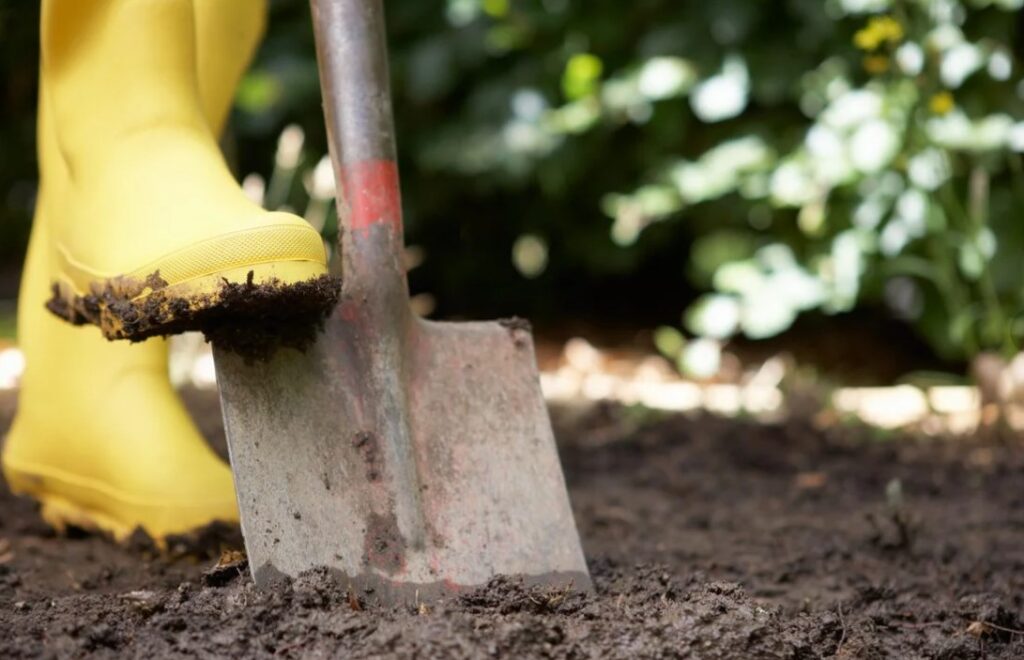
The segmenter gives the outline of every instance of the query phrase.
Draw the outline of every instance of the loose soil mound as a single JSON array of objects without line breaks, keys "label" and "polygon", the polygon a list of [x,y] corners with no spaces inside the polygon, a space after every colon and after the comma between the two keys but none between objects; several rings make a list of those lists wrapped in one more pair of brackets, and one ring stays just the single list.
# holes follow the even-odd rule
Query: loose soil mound
[{"label": "loose soil mound", "polygon": [[[1024,621],[1024,449],[1018,445],[874,437],[862,430],[819,431],[800,423],[772,426],[707,418],[640,419],[623,410],[603,410],[560,425],[559,437],[573,502],[599,594],[588,598],[557,590],[542,591],[500,578],[476,592],[431,607],[390,609],[368,608],[317,571],[263,592],[256,590],[240,565],[210,571],[216,560],[191,555],[159,559],[141,545],[122,549],[95,537],[55,538],[39,521],[31,504],[0,494],[0,658],[95,655],[101,657],[584,657],[803,658],[830,657],[1019,658],[1024,652]],[[217,407],[208,397],[195,400],[201,425],[217,435]],[[11,402],[0,399],[0,430],[8,424]]]}]

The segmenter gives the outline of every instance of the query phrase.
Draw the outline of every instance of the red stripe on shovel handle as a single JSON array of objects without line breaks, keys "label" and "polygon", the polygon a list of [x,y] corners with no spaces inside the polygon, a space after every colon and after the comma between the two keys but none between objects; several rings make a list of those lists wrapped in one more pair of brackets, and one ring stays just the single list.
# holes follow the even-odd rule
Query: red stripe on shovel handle
[{"label": "red stripe on shovel handle", "polygon": [[369,160],[344,165],[342,175],[343,194],[350,210],[349,225],[352,231],[365,230],[377,224],[389,224],[398,232],[402,230],[401,207],[397,164],[392,160]]}]

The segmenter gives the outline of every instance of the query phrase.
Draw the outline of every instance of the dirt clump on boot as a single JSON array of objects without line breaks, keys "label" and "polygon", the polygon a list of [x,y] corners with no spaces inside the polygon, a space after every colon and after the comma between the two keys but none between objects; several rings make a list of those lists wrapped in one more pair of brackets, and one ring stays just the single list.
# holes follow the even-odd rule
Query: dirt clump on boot
[{"label": "dirt clump on boot", "polygon": [[216,346],[236,353],[250,360],[266,360],[280,347],[304,350],[310,346],[337,302],[340,292],[340,279],[326,275],[308,281],[286,284],[276,280],[256,283],[251,270],[246,283],[223,281],[215,293],[193,296],[175,295],[157,271],[143,280],[113,278],[101,289],[83,296],[70,294],[58,284],[53,284],[53,294],[46,306],[50,311],[75,325],[94,324],[108,339],[138,342],[154,336],[167,336],[190,331],[199,331]]}]

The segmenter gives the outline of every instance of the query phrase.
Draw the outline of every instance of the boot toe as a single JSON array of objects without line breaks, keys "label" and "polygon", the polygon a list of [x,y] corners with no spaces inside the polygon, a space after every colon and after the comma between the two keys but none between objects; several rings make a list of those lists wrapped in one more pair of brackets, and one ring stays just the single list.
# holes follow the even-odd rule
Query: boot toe
[{"label": "boot toe", "polygon": [[[339,283],[328,275],[326,252],[321,236],[302,219],[282,213],[270,213],[267,223],[210,237],[174,251],[127,274],[103,279],[74,265],[71,259],[65,258],[48,309],[75,324],[90,323],[97,325],[108,339],[142,340],[149,337],[197,330],[214,334],[225,325],[251,328],[268,336],[263,343],[270,343],[272,334],[295,334],[288,329],[297,329],[310,342],[317,326],[332,309],[339,293]],[[297,343],[286,337],[284,344]]]}]

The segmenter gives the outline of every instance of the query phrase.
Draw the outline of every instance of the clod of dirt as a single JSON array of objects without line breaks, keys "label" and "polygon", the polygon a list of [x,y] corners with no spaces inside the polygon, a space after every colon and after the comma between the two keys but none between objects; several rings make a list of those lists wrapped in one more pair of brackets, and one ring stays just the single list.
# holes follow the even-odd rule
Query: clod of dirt
[{"label": "clod of dirt", "polygon": [[121,598],[128,604],[137,611],[145,615],[150,615],[158,611],[163,608],[165,601],[165,595],[151,590],[135,590],[121,595]]},{"label": "clod of dirt", "polygon": [[157,271],[141,282],[115,277],[101,289],[84,296],[71,295],[55,283],[47,309],[75,325],[90,323],[98,326],[108,339],[126,339],[135,343],[154,336],[166,336],[191,331],[201,331],[207,339],[219,347],[252,360],[267,360],[279,346],[304,350],[311,345],[340,296],[340,279],[327,275],[305,282],[286,284],[276,281],[254,283],[251,270],[247,282],[241,284],[224,280],[216,293],[186,298],[173,295]]},{"label": "clod of dirt", "polygon": [[245,574],[248,569],[248,561],[244,552],[235,550],[224,551],[214,566],[203,574],[203,582],[206,586],[215,587],[220,587]]},{"label": "clod of dirt", "polygon": [[571,584],[556,588],[535,585],[526,587],[522,579],[505,576],[498,576],[489,581],[487,585],[470,593],[458,597],[457,601],[461,608],[470,612],[484,612],[493,610],[505,614],[524,612],[535,614],[572,614],[583,608],[587,603],[587,598],[582,594],[573,590]]},{"label": "clod of dirt", "polygon": [[498,319],[497,322],[502,326],[511,331],[523,331],[528,333],[532,333],[532,326],[529,320],[519,317],[508,317],[506,318]]},{"label": "clod of dirt", "polygon": [[982,641],[1003,644],[1010,644],[1016,641],[1024,642],[1024,623],[999,597],[992,594],[976,594],[962,597],[959,602],[961,619],[969,622],[964,629],[967,634]]},{"label": "clod of dirt", "polygon": [[868,538],[869,542],[882,550],[912,552],[914,541],[918,534],[918,524],[911,514],[902,509],[887,511],[884,515],[866,514],[865,518],[872,530]]},{"label": "clod of dirt", "polygon": [[349,586],[340,581],[334,572],[324,566],[305,571],[292,581],[280,581],[273,588],[290,591],[302,607],[309,608],[332,608],[339,607],[362,611],[363,603]]},{"label": "clod of dirt", "polygon": [[182,557],[187,556],[202,559],[206,559],[221,556],[233,551],[237,551],[243,547],[244,541],[238,526],[220,521],[215,521],[205,526],[181,535],[171,535],[166,538],[166,549],[171,557]]},{"label": "clod of dirt", "polygon": [[498,323],[507,330],[516,348],[521,349],[527,346],[532,336],[532,326],[528,320],[518,317],[510,317],[497,320]]},{"label": "clod of dirt", "polygon": [[161,547],[143,528],[136,528],[128,538],[120,544],[134,553],[149,557],[162,557],[173,560],[187,557],[194,560],[205,560],[223,556],[227,552],[237,550],[243,547],[244,542],[238,526],[220,521],[215,521],[209,524],[182,534],[168,535]]},{"label": "clod of dirt", "polygon": [[313,344],[327,317],[336,305],[340,292],[340,279],[326,275],[308,282],[288,285],[275,284],[247,285],[224,283],[221,292],[221,302],[200,320],[198,328],[210,342],[219,348],[233,352],[251,360],[267,360],[280,346],[304,351]]}]

